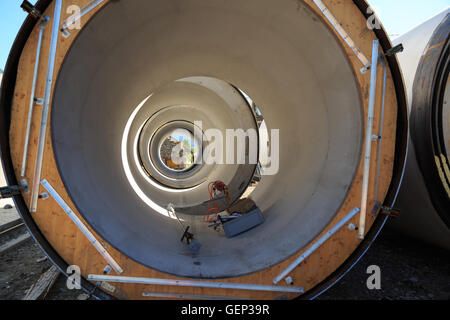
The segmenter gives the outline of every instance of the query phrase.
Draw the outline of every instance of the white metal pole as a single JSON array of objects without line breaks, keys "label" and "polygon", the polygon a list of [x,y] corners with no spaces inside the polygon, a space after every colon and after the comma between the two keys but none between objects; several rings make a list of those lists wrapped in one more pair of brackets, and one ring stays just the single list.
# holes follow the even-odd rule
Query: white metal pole
[{"label": "white metal pole", "polygon": [[49,108],[52,92],[54,69],[59,33],[59,27],[62,5],[62,0],[55,0],[54,13],[52,24],[52,32],[49,53],[46,79],[42,110],[41,120],[37,151],[34,173],[31,191],[31,195],[30,212],[36,212],[39,193],[40,181],[45,144],[47,129],[47,125]]},{"label": "white metal pole", "polygon": [[302,254],[295,260],[284,270],[276,277],[273,279],[273,283],[276,284],[286,277],[300,264],[308,257],[313,253],[333,235],[340,229],[348,222],[359,212],[359,208],[355,208],[349,213],[334,226],[324,235],[312,245]]},{"label": "white metal pole", "polygon": [[192,287],[227,289],[261,291],[280,292],[303,293],[304,291],[303,287],[291,287],[267,285],[247,284],[241,283],[219,282],[200,281],[188,280],[161,279],[157,278],[126,277],[120,276],[95,275],[88,275],[88,280],[95,281],[101,281],[121,283],[146,284],[157,285],[175,286]]},{"label": "white metal pole", "polygon": [[373,135],[373,128],[375,104],[377,81],[377,77],[379,53],[379,41],[374,39],[373,43],[372,58],[370,87],[368,111],[368,115],[366,127],[364,162],[363,177],[362,187],[361,208],[358,232],[359,239],[364,239],[365,233],[366,216],[367,212],[368,195],[370,172],[371,159]]},{"label": "white metal pole", "polygon": [[22,162],[21,172],[21,176],[24,177],[26,168],[27,161],[27,157],[29,142],[29,137],[31,129],[31,125],[33,110],[35,103],[35,93],[38,70],[40,59],[40,55],[42,43],[43,32],[46,25],[49,20],[48,16],[43,18],[39,25],[39,31],[35,63],[31,92],[30,97],[27,125],[25,136],[24,148]]},{"label": "white metal pole", "polygon": [[97,250],[105,259],[114,270],[120,275],[123,271],[119,265],[106,250],[99,242],[95,237],[66,203],[57,192],[50,184],[46,179],[41,182],[44,187],[54,199],[61,207],[84,234]]}]

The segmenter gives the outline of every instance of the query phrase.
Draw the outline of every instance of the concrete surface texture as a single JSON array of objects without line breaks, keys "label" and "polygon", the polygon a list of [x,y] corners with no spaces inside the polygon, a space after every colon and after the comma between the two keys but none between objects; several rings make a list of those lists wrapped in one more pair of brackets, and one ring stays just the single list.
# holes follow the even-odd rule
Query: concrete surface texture
[{"label": "concrete surface texture", "polygon": [[[115,2],[105,7],[90,23],[90,33],[80,33],[67,56],[56,85],[52,115],[53,146],[61,175],[73,201],[96,232],[115,247],[140,263],[171,274],[190,277],[219,278],[242,275],[269,267],[287,258],[314,239],[332,219],[346,197],[360,160],[362,123],[361,102],[354,75],[344,51],[326,25],[318,23],[310,9],[299,10],[295,1],[279,1],[268,22],[266,13],[271,1],[252,0],[243,2],[210,1],[211,5],[205,6],[199,1],[180,2],[181,7],[176,9],[168,1],[137,1]],[[256,97],[268,128],[288,132],[280,140],[280,170],[277,175],[264,177],[251,197],[264,213],[266,222],[248,233],[225,242],[211,232],[203,220],[202,211],[180,217],[189,225],[203,246],[194,264],[191,253],[179,240],[178,221],[166,217],[169,201],[180,210],[199,203],[188,203],[206,188],[185,189],[169,192],[148,182],[148,177],[138,172],[141,166],[118,156],[120,149],[132,160],[134,138],[150,115],[173,106],[187,105],[194,115],[211,120],[213,128],[226,128],[225,119],[236,117],[233,112],[218,116],[232,108],[217,108],[220,99],[211,99],[215,92],[197,84],[186,83],[185,76],[212,75]],[[238,175],[231,171],[223,180],[227,185]],[[224,21],[238,31],[230,33],[223,25]],[[128,136],[127,153],[123,151],[124,136]],[[154,94],[138,109],[142,99]],[[127,175],[123,168],[128,165],[131,173]],[[104,37],[106,28],[113,36]],[[124,131],[130,121],[130,132]],[[274,59],[281,51],[283,58]],[[141,192],[135,192],[137,184]],[[163,29],[165,37],[159,36]]]}]

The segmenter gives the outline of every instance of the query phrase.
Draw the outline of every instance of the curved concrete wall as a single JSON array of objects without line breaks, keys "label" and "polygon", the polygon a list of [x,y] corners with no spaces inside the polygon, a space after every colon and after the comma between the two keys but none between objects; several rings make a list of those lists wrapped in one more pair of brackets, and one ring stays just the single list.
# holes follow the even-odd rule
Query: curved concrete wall
[{"label": "curved concrete wall", "polygon": [[[424,83],[433,82],[438,70],[448,57],[445,59],[445,45],[448,45],[448,22],[450,11],[450,7],[403,35],[394,40],[394,44],[403,44],[405,51],[398,56],[403,72],[409,102],[408,106],[410,118],[410,132],[408,158],[404,180],[399,196],[398,204],[402,211],[401,217],[392,222],[392,228],[439,246],[450,249],[450,230],[445,215],[449,214],[450,208],[445,201],[445,190],[443,200],[437,198],[437,194],[442,191],[441,180],[446,178],[438,174],[437,178],[432,178],[436,165],[429,165],[422,159],[429,158],[431,163],[434,162],[436,151],[426,149],[434,143],[428,140],[432,130],[440,131],[447,121],[438,124],[426,116],[434,106],[432,100],[427,100],[424,104],[421,98],[427,94]],[[433,85],[432,91],[445,90],[446,81]],[[435,60],[434,67],[423,71],[425,64],[430,59]],[[425,127],[432,126],[431,130],[421,130]],[[446,41],[442,41],[441,37],[447,37]],[[447,160],[449,149],[443,154],[447,153]],[[448,117],[448,112],[443,114]],[[448,136],[443,140],[449,140]]]}]

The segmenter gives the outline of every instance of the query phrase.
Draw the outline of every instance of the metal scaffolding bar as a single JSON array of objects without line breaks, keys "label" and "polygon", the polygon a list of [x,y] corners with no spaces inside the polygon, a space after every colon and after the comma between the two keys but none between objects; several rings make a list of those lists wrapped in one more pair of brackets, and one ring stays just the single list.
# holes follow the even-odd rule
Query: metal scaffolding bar
[{"label": "metal scaffolding bar", "polygon": [[368,195],[370,176],[371,159],[373,135],[373,127],[375,106],[377,82],[377,77],[379,53],[379,40],[374,40],[373,42],[371,75],[368,112],[368,116],[366,125],[365,148],[363,178],[362,187],[361,208],[358,232],[359,239],[364,239],[368,199]]},{"label": "metal scaffolding bar", "polygon": [[273,279],[273,283],[276,284],[286,277],[299,265],[305,260],[313,253],[322,245],[333,235],[347,223],[360,211],[359,208],[355,208],[342,219],[332,228],[318,240],[312,245],[302,254],[296,259],[284,270],[276,277]]},{"label": "metal scaffolding bar", "polygon": [[46,179],[41,182],[44,187],[54,199],[67,214],[70,218],[78,227],[99,252],[116,272],[116,273],[121,274],[123,271],[121,267],[118,264],[112,257],[98,241],[95,237],[71,209],[56,191],[50,184]]},{"label": "metal scaffolding bar", "polygon": [[40,127],[38,142],[36,159],[32,185],[31,192],[30,212],[36,212],[39,193],[39,188],[45,144],[47,129],[48,116],[53,84],[54,70],[59,33],[59,25],[61,14],[62,0],[55,0],[54,14],[52,22],[52,32],[48,60],[45,88]]},{"label": "metal scaffolding bar", "polygon": [[35,98],[35,92],[39,65],[40,59],[40,55],[42,44],[43,31],[49,20],[49,17],[45,16],[42,20],[39,25],[39,31],[35,63],[33,78],[30,97],[28,117],[27,122],[27,126],[25,136],[24,148],[22,160],[21,176],[24,177],[26,169],[27,162],[27,158],[29,143],[29,138],[31,129],[31,125],[33,110],[35,103],[36,103]]},{"label": "metal scaffolding bar", "polygon": [[267,285],[246,284],[242,283],[220,282],[199,281],[187,280],[162,279],[154,278],[127,277],[100,275],[91,275],[88,276],[88,280],[95,281],[101,281],[123,283],[143,284],[171,286],[194,287],[242,290],[261,291],[280,292],[303,293],[304,291],[303,287],[290,287]]}]

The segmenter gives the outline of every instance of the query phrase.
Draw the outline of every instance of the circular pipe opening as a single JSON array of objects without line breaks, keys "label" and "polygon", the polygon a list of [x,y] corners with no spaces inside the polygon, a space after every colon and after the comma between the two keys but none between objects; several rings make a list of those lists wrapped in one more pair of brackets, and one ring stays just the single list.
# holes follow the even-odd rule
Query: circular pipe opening
[{"label": "circular pipe opening", "polygon": [[[56,85],[52,110],[52,131],[54,151],[63,181],[77,209],[96,232],[125,255],[147,266],[166,273],[193,278],[223,278],[239,276],[265,269],[284,260],[306,246],[331,222],[345,200],[360,161],[363,125],[361,101],[357,84],[346,54],[328,27],[306,5],[291,1],[253,0],[237,3],[218,1],[190,1],[136,0],[131,2],[112,2],[100,11],[76,39],[62,66]],[[225,142],[227,129],[248,131],[259,127],[243,91],[252,99],[264,116],[269,145],[259,138],[258,147],[269,150],[260,182],[250,197],[264,214],[265,223],[232,239],[210,229],[203,219],[209,207],[208,183],[221,180],[229,187],[231,199],[239,199],[253,178],[257,164],[205,164],[191,176],[196,169],[174,172],[187,175],[181,178],[166,177],[159,171],[143,171],[144,154],[150,155],[148,143],[155,131],[150,130],[144,139],[146,125],[160,128],[171,121],[202,122],[202,133],[214,128],[221,133]],[[179,224],[166,209],[172,204],[180,220],[203,246],[195,255],[182,243]]]}]

